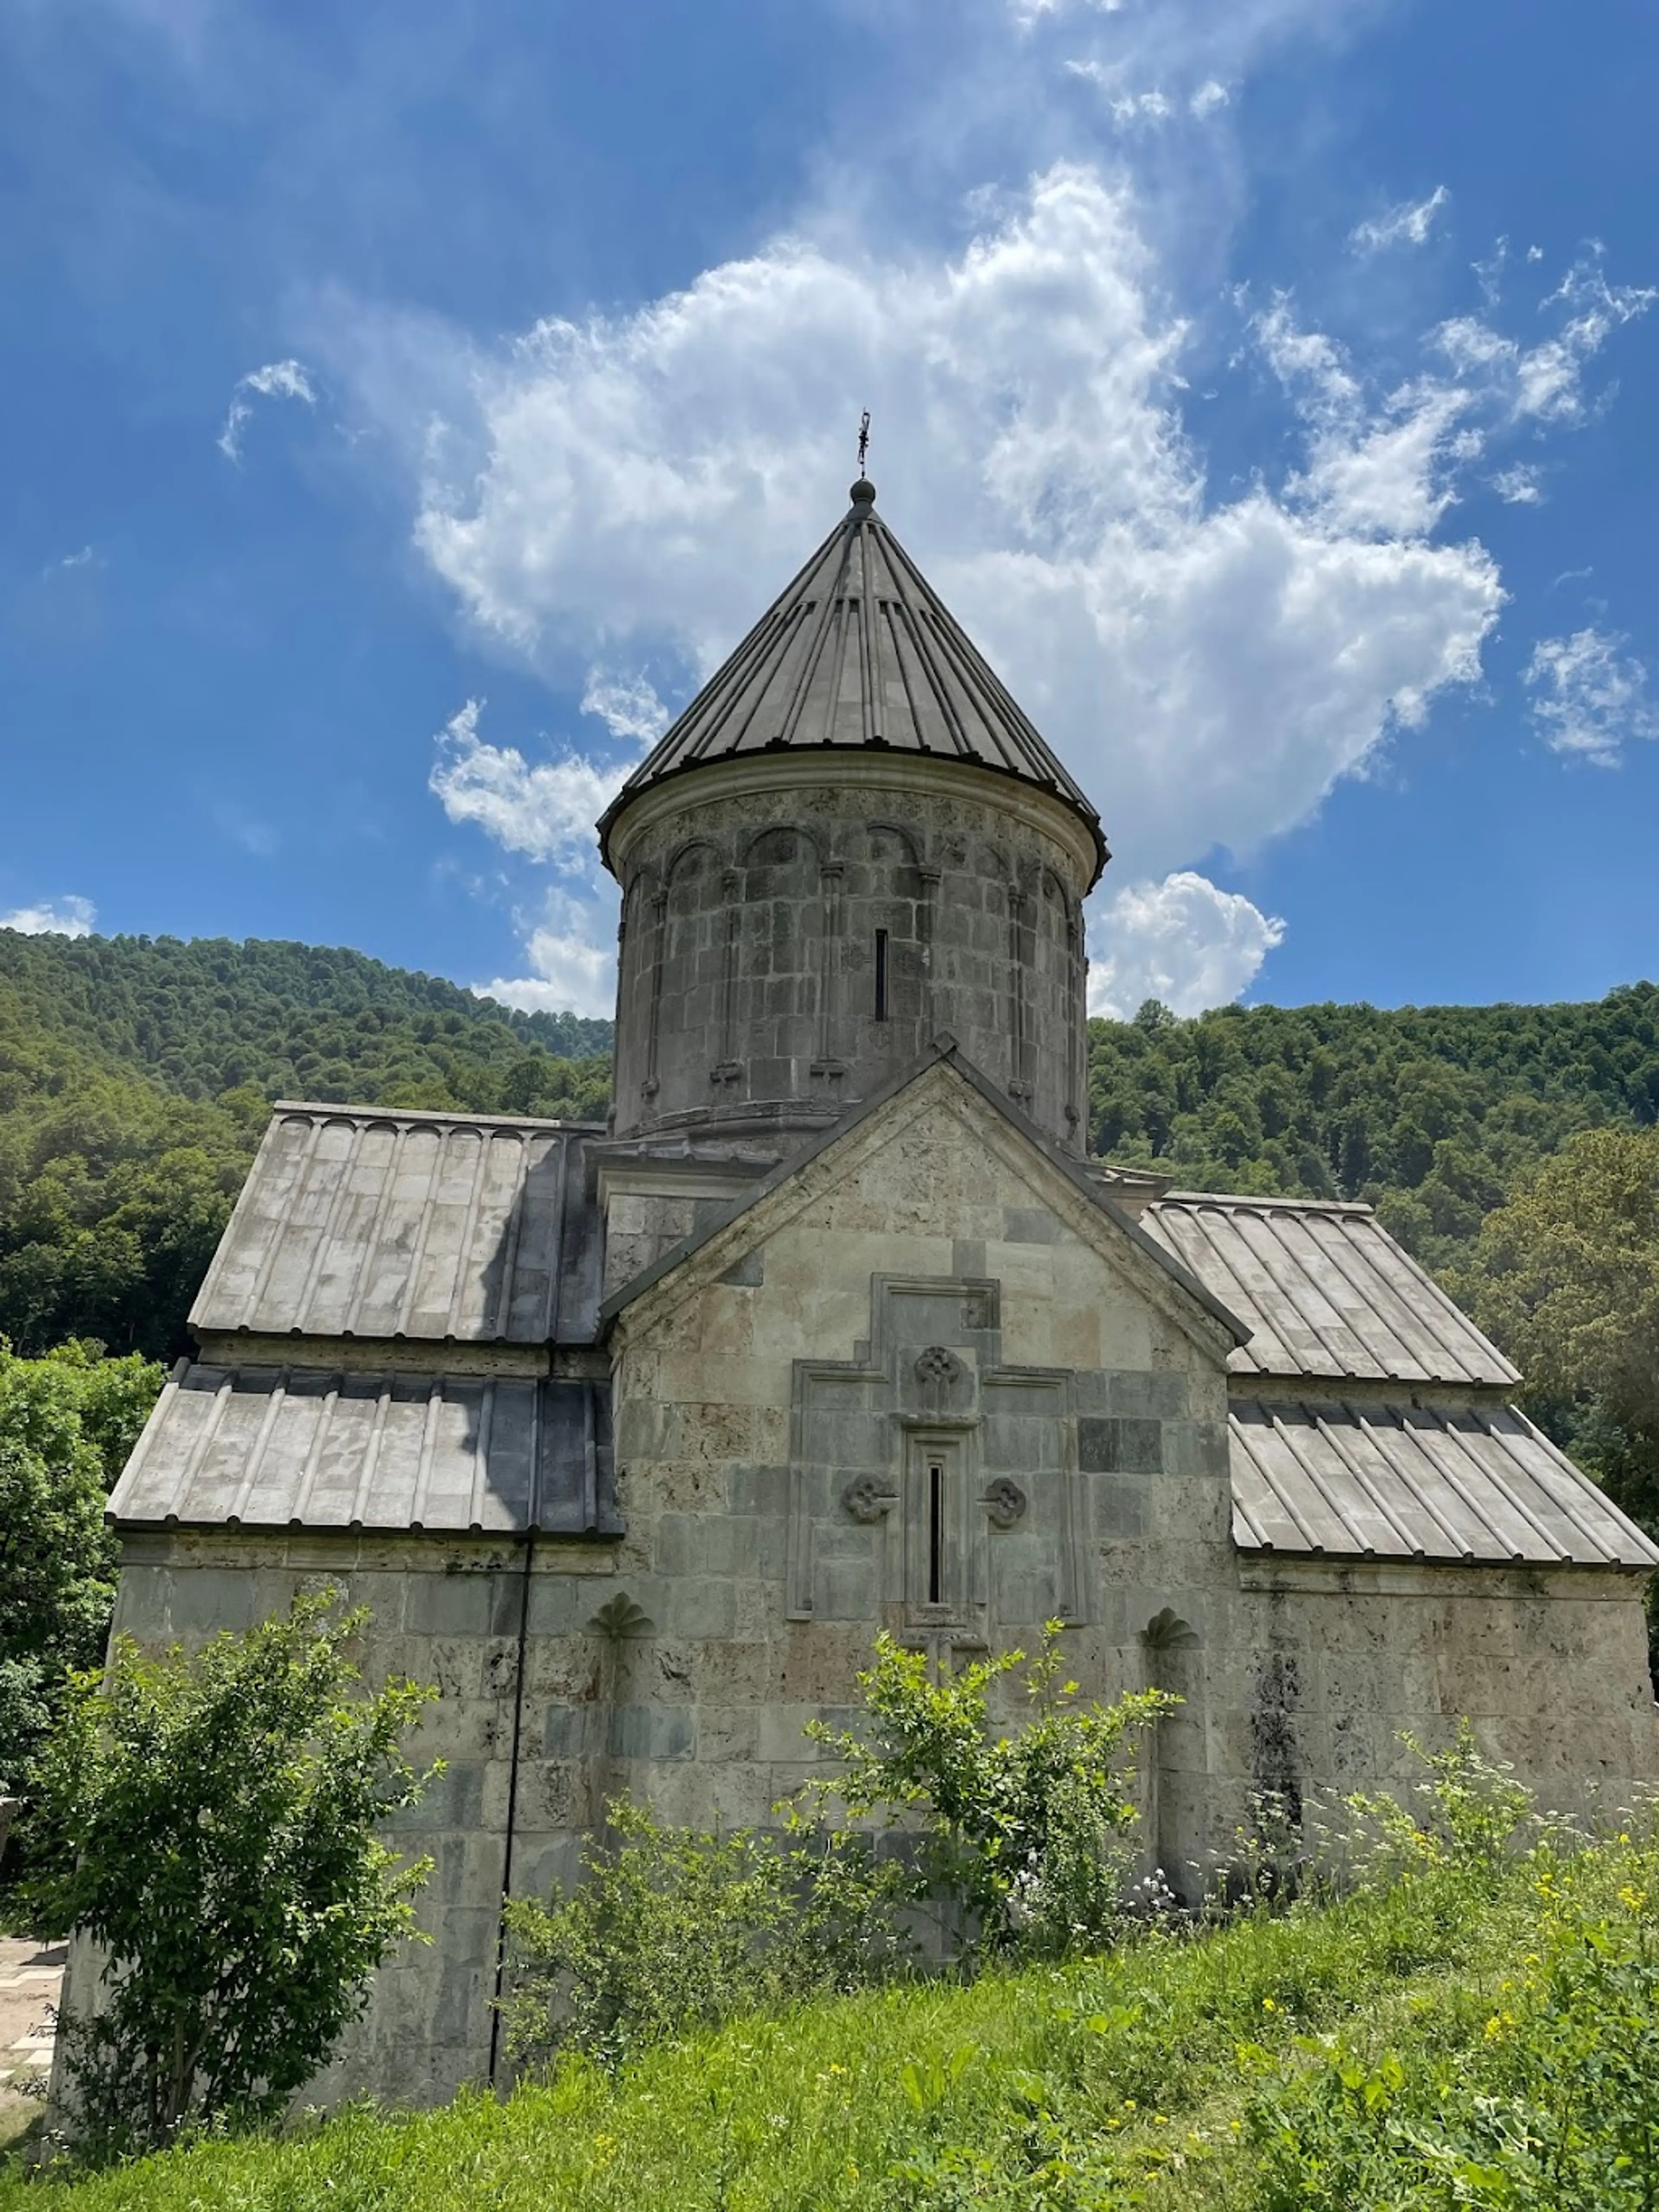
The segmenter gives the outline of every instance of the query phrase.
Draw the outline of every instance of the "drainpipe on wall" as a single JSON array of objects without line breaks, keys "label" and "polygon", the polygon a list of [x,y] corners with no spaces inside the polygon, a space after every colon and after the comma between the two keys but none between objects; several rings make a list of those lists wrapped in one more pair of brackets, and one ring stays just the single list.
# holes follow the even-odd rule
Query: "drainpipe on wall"
[{"label": "drainpipe on wall", "polygon": [[507,1938],[507,1909],[511,1893],[526,1665],[528,1618],[537,1532],[532,1525],[524,1537],[524,1560],[521,1580],[508,1787],[491,2017],[488,2080],[491,2089],[496,2087],[501,2052],[501,2006],[505,1985]]}]

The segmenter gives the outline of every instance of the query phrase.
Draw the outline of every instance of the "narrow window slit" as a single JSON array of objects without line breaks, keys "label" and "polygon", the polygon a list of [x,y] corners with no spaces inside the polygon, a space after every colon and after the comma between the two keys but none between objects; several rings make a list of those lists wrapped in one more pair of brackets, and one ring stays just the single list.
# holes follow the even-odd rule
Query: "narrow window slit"
[{"label": "narrow window slit", "polygon": [[875,995],[874,1018],[880,1023],[889,1019],[889,933],[884,929],[878,929],[875,933],[874,986]]},{"label": "narrow window slit", "polygon": [[928,1498],[928,1603],[936,1604],[942,1602],[944,1468],[939,1462],[929,1462],[927,1468]]}]

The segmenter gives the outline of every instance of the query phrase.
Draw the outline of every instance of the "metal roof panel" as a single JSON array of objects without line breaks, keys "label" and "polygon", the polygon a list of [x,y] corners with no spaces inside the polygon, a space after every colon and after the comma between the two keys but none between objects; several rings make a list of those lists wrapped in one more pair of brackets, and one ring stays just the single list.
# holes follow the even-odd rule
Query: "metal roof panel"
[{"label": "metal roof panel", "polygon": [[874,509],[874,492],[861,482],[848,514],[631,775],[599,824],[602,847],[617,817],[637,794],[669,776],[719,759],[775,749],[882,748],[982,765],[1048,791],[1083,818],[1095,839],[1099,866],[1107,858],[1097,811]]},{"label": "metal roof panel", "polygon": [[166,1387],[106,1509],[113,1524],[131,1528],[173,1525],[501,1533],[621,1534],[611,1455],[609,1383],[593,1381],[198,1366],[182,1367]]},{"label": "metal roof panel", "polygon": [[1235,1542],[1242,1548],[1341,1558],[1413,1559],[1487,1565],[1659,1565],[1659,1549],[1581,1471],[1511,1406],[1457,1409],[1322,1401],[1239,1400],[1230,1415]]},{"label": "metal roof panel", "polygon": [[531,1343],[592,1341],[600,1289],[600,1230],[586,1170],[586,1148],[602,1132],[551,1121],[280,1103],[190,1316],[192,1328],[217,1332]]},{"label": "metal roof panel", "polygon": [[1514,1387],[1519,1372],[1389,1234],[1369,1208],[1251,1197],[1172,1193],[1148,1205],[1141,1225],[1253,1328],[1251,1337],[1229,1359],[1230,1370],[1238,1374]]}]

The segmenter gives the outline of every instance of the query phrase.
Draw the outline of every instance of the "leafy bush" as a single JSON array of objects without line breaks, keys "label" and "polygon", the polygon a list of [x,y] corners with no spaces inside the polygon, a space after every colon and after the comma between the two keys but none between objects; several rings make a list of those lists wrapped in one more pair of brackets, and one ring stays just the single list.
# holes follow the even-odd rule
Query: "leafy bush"
[{"label": "leafy bush", "polygon": [[865,1838],[819,1830],[790,1845],[749,1829],[724,1837],[661,1826],[647,1810],[622,1799],[607,1808],[613,1840],[588,1846],[582,1881],[568,1900],[549,1906],[530,1899],[508,1905],[508,1926],[518,1967],[505,2012],[508,2054],[535,2068],[566,2049],[613,2063],[641,2046],[787,1999],[859,1986],[899,1964],[906,1950],[892,1913],[910,1887],[899,1862],[877,1860]]},{"label": "leafy bush", "polygon": [[415,1800],[423,1784],[398,1745],[434,1692],[397,1680],[372,1697],[356,1696],[345,1647],[367,1617],[360,1612],[332,1619],[333,1592],[296,1599],[287,1618],[216,1638],[196,1656],[147,1660],[129,1638],[117,1639],[106,1677],[82,1674],[40,1766],[40,1811],[53,1869],[35,1881],[31,1902],[42,1922],[91,1936],[106,1962],[100,2010],[78,2012],[59,2024],[70,2058],[76,2147],[97,2161],[161,2146],[191,2124],[245,2124],[273,2118],[319,2067],[365,1999],[368,1978],[412,1923],[410,1902],[431,1863],[402,1863],[375,1832],[389,1814]]},{"label": "leafy bush", "polygon": [[873,1666],[859,1678],[870,1717],[867,1728],[846,1732],[812,1723],[806,1731],[842,1762],[839,1777],[813,1791],[820,1804],[837,1799],[854,1818],[902,1822],[916,1835],[923,1889],[949,1905],[952,1936],[969,1949],[1047,1958],[1104,1941],[1121,1916],[1129,1856],[1127,1837],[1137,1817],[1125,1752],[1135,1737],[1181,1701],[1158,1690],[1127,1695],[1109,1706],[1080,1700],[1077,1683],[1061,1680],[1060,1623],[1050,1622],[1024,1685],[1031,1717],[1017,1730],[994,1735],[988,1707],[992,1685],[1024,1662],[1025,1654],[1013,1650],[934,1679],[926,1656],[880,1634]]},{"label": "leafy bush", "polygon": [[1514,1780],[1510,1765],[1486,1760],[1468,1717],[1460,1720],[1452,1744],[1439,1751],[1429,1749],[1411,1732],[1401,1732],[1399,1741],[1428,1771],[1413,1792],[1426,1818],[1419,1819],[1392,1796],[1354,1793],[1343,1801],[1348,1809],[1372,1829],[1372,1848],[1361,1858],[1360,1871],[1372,1879],[1394,1879],[1402,1870],[1428,1863],[1454,1863],[1476,1876],[1492,1877],[1508,1857],[1534,1802],[1529,1790]]},{"label": "leafy bush", "polygon": [[[646,1809],[622,1801],[610,1806],[611,1839],[589,1846],[574,1894],[550,1906],[527,1900],[507,1907],[517,1972],[506,2008],[507,2051],[533,2069],[570,2050],[613,2063],[644,2045],[787,2000],[891,1979],[908,1969],[915,1950],[907,1926],[925,1901],[943,1908],[964,1967],[1000,1953],[1046,1957],[1107,1941],[1124,1917],[1133,1807],[1120,1755],[1128,1738],[1178,1701],[1152,1692],[1105,1707],[1079,1703],[1076,1684],[1060,1681],[1060,1624],[1051,1623],[1025,1686],[1033,1716],[1016,1732],[993,1738],[988,1704],[991,1686],[1024,1660],[1017,1650],[935,1680],[925,1656],[879,1637],[873,1666],[860,1677],[871,1723],[862,1734],[807,1729],[844,1763],[842,1775],[781,1807],[782,1836],[745,1829],[726,1837],[661,1826]],[[826,1817],[838,1802],[863,1828]],[[868,1824],[905,1831],[884,1843]]]},{"label": "leafy bush", "polygon": [[136,1357],[106,1361],[96,1345],[72,1341],[38,1361],[17,1358],[0,1336],[0,1793],[27,1788],[34,1757],[70,1670],[92,1667],[101,1657],[112,1602],[116,1564],[115,1543],[104,1525],[105,1498],[161,1388],[161,1370]]}]

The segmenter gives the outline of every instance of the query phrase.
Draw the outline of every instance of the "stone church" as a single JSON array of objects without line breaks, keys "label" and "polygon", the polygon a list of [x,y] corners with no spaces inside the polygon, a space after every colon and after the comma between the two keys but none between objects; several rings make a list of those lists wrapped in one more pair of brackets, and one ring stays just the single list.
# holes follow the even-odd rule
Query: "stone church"
[{"label": "stone church", "polygon": [[1084,902],[1109,857],[1097,813],[889,531],[861,477],[844,519],[640,767],[598,824],[601,854],[623,890],[613,1113],[605,1125],[300,1103],[280,1104],[191,1317],[198,1356],[177,1368],[110,1504],[125,1550],[117,1625],[151,1646],[246,1626],[325,1578],[373,1611],[366,1662],[440,1685],[421,1748],[447,1761],[402,1838],[436,1860],[421,1911],[436,1942],[404,1948],[380,1974],[366,2021],[314,2091],[429,2101],[490,2073],[501,1897],[565,1883],[607,1796],[627,1789],[677,1823],[757,1823],[811,1771],[804,1722],[848,1717],[878,1626],[951,1662],[1066,1625],[1071,1669],[1099,1696],[1157,1683],[1185,1699],[1146,1757],[1147,1854],[1175,1872],[1229,1844],[1255,1790],[1386,1785],[1402,1773],[1401,1728],[1443,1741],[1462,1715],[1553,1804],[1583,1806],[1659,1776],[1641,1596],[1659,1552],[1510,1405],[1517,1373],[1360,1205],[1183,1193],[1087,1156]]}]

